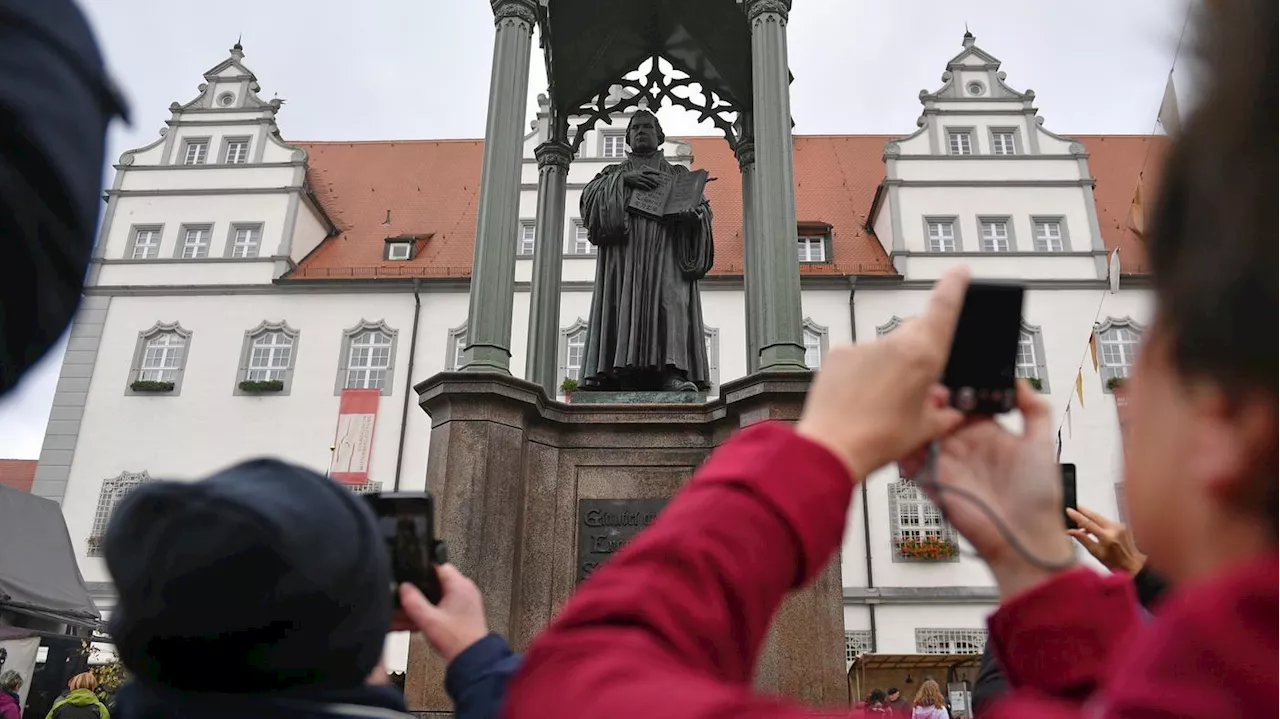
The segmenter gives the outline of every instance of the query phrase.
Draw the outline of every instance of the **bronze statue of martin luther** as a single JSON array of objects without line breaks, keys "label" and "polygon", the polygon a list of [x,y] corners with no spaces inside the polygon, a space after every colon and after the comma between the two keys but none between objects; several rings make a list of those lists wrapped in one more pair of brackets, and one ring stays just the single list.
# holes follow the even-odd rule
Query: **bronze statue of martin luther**
[{"label": "bronze statue of martin luther", "polygon": [[623,162],[607,167],[584,188],[579,209],[591,243],[599,250],[581,377],[583,390],[694,391],[710,388],[709,368],[698,282],[712,268],[714,257],[711,210],[698,184],[697,196],[676,214],[659,218],[635,211],[634,193],[648,193],[666,182],[678,183],[691,174],[688,168],[667,162],[661,149],[666,137],[655,115],[642,109],[632,116],[625,135],[630,151]]}]

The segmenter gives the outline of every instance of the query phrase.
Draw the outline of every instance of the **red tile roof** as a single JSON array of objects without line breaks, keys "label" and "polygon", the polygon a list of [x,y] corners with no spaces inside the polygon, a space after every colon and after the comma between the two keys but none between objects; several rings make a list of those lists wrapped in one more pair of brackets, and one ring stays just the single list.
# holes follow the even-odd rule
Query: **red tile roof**
[{"label": "red tile roof", "polygon": [[[332,142],[297,142],[309,152],[308,182],[339,231],[303,260],[292,278],[467,277],[471,271],[483,142],[479,140]],[[877,238],[864,228],[874,194],[883,177],[882,150],[890,136],[877,135],[795,136],[794,149],[798,222],[831,225],[834,263],[803,266],[808,274],[893,274],[892,268]],[[1145,258],[1139,238],[1129,229],[1130,205],[1139,176],[1145,166],[1144,197],[1149,209],[1166,138],[1150,136],[1100,135],[1078,137],[1090,154],[1090,167],[1097,181],[1095,196],[1106,247],[1122,247],[1122,269],[1127,273],[1146,271]],[[716,264],[712,274],[742,273],[740,177],[736,160],[724,140],[717,137],[689,137],[695,164],[717,178],[706,190],[715,215]],[[423,236],[414,260],[383,261],[384,239],[401,235]]]},{"label": "red tile roof", "polygon": [[30,493],[38,461],[34,460],[0,459],[0,484]]}]

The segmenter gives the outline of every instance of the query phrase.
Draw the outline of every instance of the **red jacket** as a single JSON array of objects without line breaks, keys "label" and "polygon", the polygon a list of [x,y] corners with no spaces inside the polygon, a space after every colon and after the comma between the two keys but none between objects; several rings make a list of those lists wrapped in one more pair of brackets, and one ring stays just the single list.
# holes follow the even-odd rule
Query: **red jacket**
[{"label": "red jacket", "polygon": [[[813,579],[839,547],[854,483],[836,457],[780,424],[768,423],[744,431],[718,449],[655,521],[580,587],[551,626],[535,640],[508,690],[506,719],[629,717],[649,719],[809,719],[813,710],[754,692],[751,679],[771,618],[788,591]],[[1014,690],[985,715],[998,718],[1151,717],[1275,717],[1280,698],[1277,670],[1277,558],[1273,554],[1170,597],[1153,624],[1143,627],[1129,578],[1100,576],[1085,569],[1071,570],[1003,605],[990,619],[991,637]]]}]

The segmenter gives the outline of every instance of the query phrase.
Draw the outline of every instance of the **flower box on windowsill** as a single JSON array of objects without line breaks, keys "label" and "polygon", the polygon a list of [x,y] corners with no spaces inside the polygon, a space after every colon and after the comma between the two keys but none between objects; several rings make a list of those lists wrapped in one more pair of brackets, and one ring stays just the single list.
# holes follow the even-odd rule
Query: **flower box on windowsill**
[{"label": "flower box on windowsill", "polygon": [[253,394],[278,393],[283,391],[285,383],[281,380],[246,380],[240,382],[238,386],[241,391],[246,393]]},{"label": "flower box on windowsill", "polygon": [[133,382],[130,386],[133,392],[158,393],[163,393],[172,392],[175,387],[175,383],[170,381],[142,380],[138,380]]},{"label": "flower box on windowsill", "polygon": [[87,539],[87,552],[88,556],[97,556],[100,554],[102,547],[103,537],[99,536],[92,536]]},{"label": "flower box on windowsill", "polygon": [[1030,385],[1038,392],[1043,392],[1043,383],[1041,379],[1037,377],[1028,377],[1027,380]]},{"label": "flower box on windowsill", "polygon": [[900,557],[907,559],[925,561],[946,561],[957,557],[959,552],[957,544],[950,540],[939,538],[927,538],[920,540],[901,540],[896,544]]},{"label": "flower box on windowsill", "polygon": [[1109,378],[1106,383],[1106,388],[1111,391],[1114,392],[1119,389],[1124,389],[1126,378],[1117,376]]}]

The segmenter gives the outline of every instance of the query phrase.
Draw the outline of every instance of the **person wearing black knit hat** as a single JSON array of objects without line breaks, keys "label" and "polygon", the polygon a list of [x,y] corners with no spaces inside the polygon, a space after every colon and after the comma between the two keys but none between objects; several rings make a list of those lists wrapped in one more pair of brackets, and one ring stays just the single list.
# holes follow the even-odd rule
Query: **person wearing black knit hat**
[{"label": "person wearing black knit hat", "polygon": [[380,668],[380,658],[391,619],[391,567],[371,509],[361,499],[332,480],[302,468],[266,459],[243,463],[198,482],[157,482],[140,487],[119,504],[106,534],[103,551],[120,598],[109,623],[121,659],[135,679],[120,692],[117,708],[122,719],[304,717],[405,717],[404,699],[395,688],[365,681]]}]

